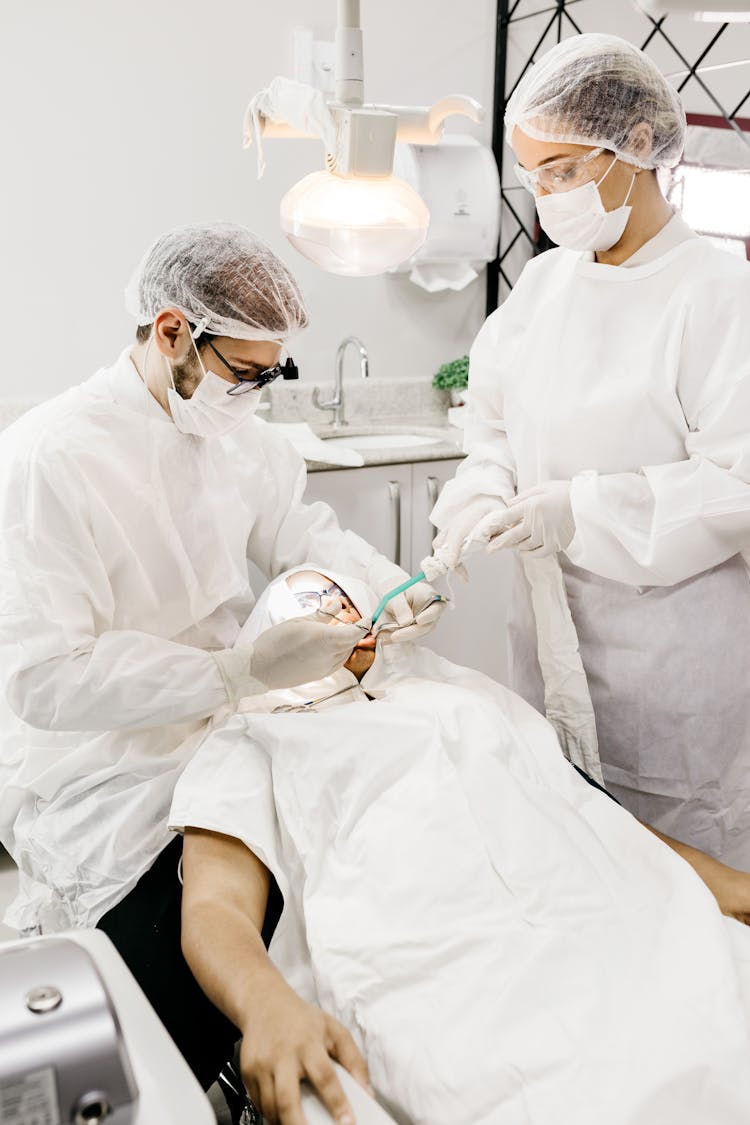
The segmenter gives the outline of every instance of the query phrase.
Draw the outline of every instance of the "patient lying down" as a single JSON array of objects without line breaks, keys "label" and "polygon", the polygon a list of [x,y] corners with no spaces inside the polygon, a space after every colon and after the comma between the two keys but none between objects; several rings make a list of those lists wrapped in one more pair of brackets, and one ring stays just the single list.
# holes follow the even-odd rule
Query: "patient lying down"
[{"label": "patient lying down", "polygon": [[[299,1080],[309,1077],[339,1122],[352,1117],[330,1061],[337,1058],[401,1122],[428,1125],[709,1125],[745,1125],[750,1118],[750,1027],[737,962],[750,931],[722,917],[713,896],[692,868],[607,796],[590,785],[564,760],[551,725],[518,697],[477,672],[455,666],[425,649],[365,636],[343,670],[317,683],[246,700],[237,712],[217,716],[177,787],[171,817],[173,827],[185,830],[183,925],[184,952],[201,986],[243,1033],[242,1068],[250,1093],[271,1121],[300,1125]],[[373,593],[349,578],[301,569],[273,582],[242,631],[248,641],[278,620],[316,608],[319,593],[345,591],[339,616],[350,620],[373,613]],[[747,891],[743,878],[691,849],[683,850],[732,913],[744,911]],[[283,896],[283,910],[267,956],[261,938],[271,872]]]}]

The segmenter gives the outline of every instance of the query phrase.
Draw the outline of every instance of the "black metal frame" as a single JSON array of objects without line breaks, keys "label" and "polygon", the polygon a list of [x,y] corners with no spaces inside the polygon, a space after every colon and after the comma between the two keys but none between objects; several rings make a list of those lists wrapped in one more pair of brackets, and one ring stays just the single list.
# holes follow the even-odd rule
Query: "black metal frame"
[{"label": "black metal frame", "polygon": [[[495,70],[494,81],[492,146],[499,170],[501,222],[497,256],[487,266],[487,316],[498,306],[501,281],[509,290],[514,286],[506,268],[507,257],[521,238],[527,240],[534,255],[547,248],[548,242],[536,223],[533,230],[522,220],[513,204],[510,192],[525,189],[507,188],[503,185],[504,142],[503,121],[507,102],[521,79],[535,60],[535,56],[553,31],[556,36],[555,42],[560,42],[567,24],[579,34],[583,31],[569,11],[579,0],[556,0],[555,6],[523,12],[535,0],[498,0],[496,11]],[[750,100],[750,88],[732,110],[728,112],[698,72],[699,66],[731,25],[725,22],[716,30],[694,63],[690,63],[664,28],[668,16],[657,20],[643,13],[643,18],[651,27],[641,47],[644,51],[658,37],[665,41],[688,71],[678,88],[680,93],[691,79],[697,82],[725,122],[748,144],[748,137],[737,122],[740,112]],[[507,90],[508,56],[508,32],[511,24],[550,13],[550,18],[525,62],[512,89]],[[518,227],[506,244],[503,240],[503,222],[509,215]]]}]

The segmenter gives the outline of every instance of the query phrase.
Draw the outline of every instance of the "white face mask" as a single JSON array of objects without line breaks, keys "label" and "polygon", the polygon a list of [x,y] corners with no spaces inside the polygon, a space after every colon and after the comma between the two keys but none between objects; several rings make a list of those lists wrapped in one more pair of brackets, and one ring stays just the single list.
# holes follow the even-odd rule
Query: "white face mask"
[{"label": "white face mask", "polygon": [[607,251],[620,240],[625,230],[632,208],[627,205],[635,180],[635,172],[623,204],[611,211],[605,211],[598,188],[616,163],[616,156],[602,178],[597,182],[591,181],[568,192],[554,193],[537,197],[536,205],[540,223],[547,234],[557,245],[573,250],[586,251]]},{"label": "white face mask", "polygon": [[227,395],[231,384],[213,372],[205,369],[194,341],[193,342],[204,377],[189,399],[185,399],[176,391],[171,365],[165,357],[172,385],[167,392],[170,410],[175,426],[183,433],[205,438],[221,436],[238,427],[256,411],[260,401],[261,390],[251,390],[239,395]]}]

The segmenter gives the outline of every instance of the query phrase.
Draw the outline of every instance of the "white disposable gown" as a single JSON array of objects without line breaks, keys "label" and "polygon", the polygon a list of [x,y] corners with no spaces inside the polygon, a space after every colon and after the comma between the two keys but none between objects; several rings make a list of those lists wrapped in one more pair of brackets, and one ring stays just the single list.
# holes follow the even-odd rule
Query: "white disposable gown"
[{"label": "white disposable gown", "polygon": [[[446,487],[431,518],[441,528],[477,493],[507,497],[547,480],[571,479],[576,535],[560,561],[592,698],[605,782],[635,815],[678,838],[750,871],[750,585],[742,552],[750,551],[750,264],[695,236],[677,216],[627,264],[618,267],[595,263],[591,256],[557,248],[530,261],[505,303],[488,319],[472,347],[470,373],[471,410],[466,429],[467,459]],[[511,685],[539,707],[543,698],[526,586],[519,572],[511,626]]]},{"label": "white disposable gown", "polygon": [[[240,838],[275,873],[285,904],[269,953],[297,991],[346,1023],[364,1052],[377,1095],[399,1122],[415,1125],[706,1125],[744,1125],[750,1119],[749,1016],[738,971],[749,954],[750,930],[721,917],[714,899],[692,869],[608,797],[587,784],[563,758],[552,727],[522,699],[478,673],[457,666],[407,643],[383,649],[360,685],[345,669],[316,684],[246,700],[242,712],[215,722],[177,784],[170,820]],[[272,712],[329,695],[312,713]]]},{"label": "white disposable gown", "polygon": [[298,453],[267,424],[253,418],[224,438],[205,440],[180,433],[143,385],[126,350],[115,365],[24,416],[0,436],[0,704],[3,708],[0,759],[0,838],[19,865],[22,891],[6,917],[17,929],[41,923],[44,929],[93,924],[132,887],[168,841],[167,817],[175,780],[185,764],[185,736],[227,700],[226,689],[210,651],[232,646],[255,601],[249,578],[249,561],[269,577],[316,554],[356,574],[363,573],[374,552],[362,539],[340,529],[333,513],[325,504],[302,504],[306,470]]}]

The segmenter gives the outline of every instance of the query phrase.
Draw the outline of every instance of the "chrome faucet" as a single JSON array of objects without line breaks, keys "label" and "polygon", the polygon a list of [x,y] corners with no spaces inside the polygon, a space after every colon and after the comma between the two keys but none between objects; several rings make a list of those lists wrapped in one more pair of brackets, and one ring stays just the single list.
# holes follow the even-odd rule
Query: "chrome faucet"
[{"label": "chrome faucet", "polygon": [[315,407],[322,410],[329,410],[333,412],[332,426],[336,428],[348,425],[344,417],[343,363],[346,350],[350,344],[358,348],[360,359],[360,373],[363,378],[367,378],[369,374],[369,362],[367,349],[360,339],[354,336],[349,336],[340,343],[336,355],[335,383],[333,397],[327,401],[320,401],[318,388],[314,388],[312,398]]}]

